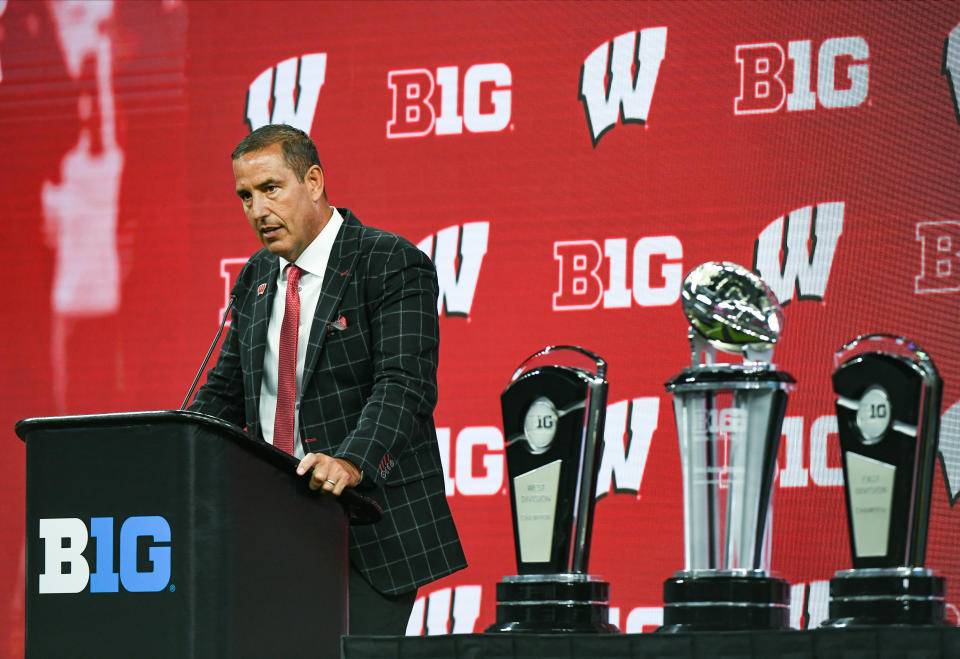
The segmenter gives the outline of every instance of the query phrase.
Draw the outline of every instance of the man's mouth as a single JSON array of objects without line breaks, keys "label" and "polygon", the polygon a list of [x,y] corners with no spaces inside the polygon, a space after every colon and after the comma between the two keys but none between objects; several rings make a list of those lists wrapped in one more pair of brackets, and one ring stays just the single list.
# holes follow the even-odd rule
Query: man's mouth
[{"label": "man's mouth", "polygon": [[275,235],[283,227],[277,226],[266,226],[261,228],[261,235],[265,238],[269,238]]}]

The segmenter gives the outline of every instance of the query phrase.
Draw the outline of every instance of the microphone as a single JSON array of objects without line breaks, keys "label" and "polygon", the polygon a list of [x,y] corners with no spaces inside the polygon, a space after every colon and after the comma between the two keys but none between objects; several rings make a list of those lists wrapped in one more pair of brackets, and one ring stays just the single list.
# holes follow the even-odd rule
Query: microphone
[{"label": "microphone", "polygon": [[231,295],[229,302],[223,316],[217,333],[200,367],[180,408],[181,411],[185,409],[211,356],[216,345],[219,340],[224,328],[227,317],[235,302],[236,295]]}]

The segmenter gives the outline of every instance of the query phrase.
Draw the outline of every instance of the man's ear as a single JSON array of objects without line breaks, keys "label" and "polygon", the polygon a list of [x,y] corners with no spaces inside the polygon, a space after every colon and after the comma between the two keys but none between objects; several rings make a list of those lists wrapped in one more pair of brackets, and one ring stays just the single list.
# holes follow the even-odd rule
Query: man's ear
[{"label": "man's ear", "polygon": [[311,192],[311,198],[315,203],[324,197],[324,176],[320,167],[316,165],[312,165],[307,171],[304,179]]}]

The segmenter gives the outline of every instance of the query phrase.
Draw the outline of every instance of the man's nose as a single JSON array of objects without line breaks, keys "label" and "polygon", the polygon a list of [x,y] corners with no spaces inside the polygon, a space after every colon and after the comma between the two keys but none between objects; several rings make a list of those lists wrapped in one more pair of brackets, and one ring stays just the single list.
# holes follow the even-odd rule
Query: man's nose
[{"label": "man's nose", "polygon": [[251,199],[251,203],[249,211],[251,219],[259,220],[267,216],[269,212],[265,198],[262,195],[254,194]]}]

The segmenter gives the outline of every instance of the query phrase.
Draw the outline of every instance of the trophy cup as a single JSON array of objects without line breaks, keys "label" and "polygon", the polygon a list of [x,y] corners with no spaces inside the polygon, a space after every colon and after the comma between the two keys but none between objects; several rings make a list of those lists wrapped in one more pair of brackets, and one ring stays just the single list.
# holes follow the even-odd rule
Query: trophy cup
[{"label": "trophy cup", "polygon": [[[690,324],[692,364],[664,385],[673,396],[682,467],[685,568],[664,582],[664,632],[707,630],[786,629],[789,625],[789,583],[769,574],[769,551],[772,516],[772,490],[787,396],[795,380],[771,364],[773,346],[779,338],[784,314],[775,296],[760,278],[740,265],[708,261],[687,274],[682,287],[682,306]],[[717,350],[743,355],[742,363],[717,363]]]},{"label": "trophy cup", "polygon": [[836,352],[833,378],[840,445],[842,453],[848,527],[853,569],[838,571],[830,583],[829,619],[821,626],[838,627],[885,624],[914,625],[944,624],[946,580],[924,567],[926,543],[939,428],[942,382],[932,361],[925,352],[905,338],[878,334],[859,337]]},{"label": "trophy cup", "polygon": [[[602,443],[607,394],[606,363],[601,357],[575,346],[550,346],[528,358],[518,367],[501,397],[514,537],[518,575],[506,576],[497,586],[496,621],[486,632],[618,632],[608,621],[609,584],[587,573],[598,464]],[[574,360],[589,360],[591,369],[571,365]],[[548,354],[551,362],[537,366]],[[559,352],[568,358],[557,360]]]}]

